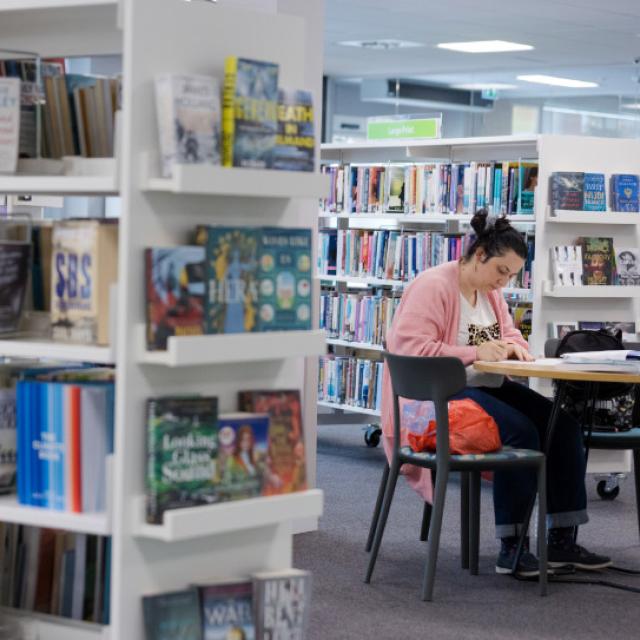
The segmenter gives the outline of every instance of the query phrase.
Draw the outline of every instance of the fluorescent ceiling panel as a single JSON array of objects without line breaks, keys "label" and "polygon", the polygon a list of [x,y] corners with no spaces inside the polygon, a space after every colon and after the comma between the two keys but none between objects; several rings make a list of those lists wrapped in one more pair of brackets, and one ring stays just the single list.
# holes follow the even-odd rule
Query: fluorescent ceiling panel
[{"label": "fluorescent ceiling panel", "polygon": [[490,53],[507,52],[532,50],[534,47],[527,44],[523,44],[500,40],[488,40],[484,41],[455,42],[443,43],[437,45],[438,48],[467,53]]}]

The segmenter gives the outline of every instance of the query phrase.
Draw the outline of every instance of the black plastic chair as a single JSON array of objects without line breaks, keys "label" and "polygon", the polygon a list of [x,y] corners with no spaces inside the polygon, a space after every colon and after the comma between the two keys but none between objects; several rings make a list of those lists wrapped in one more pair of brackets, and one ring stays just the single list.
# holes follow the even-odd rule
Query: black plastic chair
[{"label": "black plastic chair", "polygon": [[[458,471],[469,476],[469,550],[473,553],[470,561],[472,572],[477,574],[480,501],[480,471],[526,467],[535,468],[537,472],[539,500],[538,531],[540,574],[539,580],[540,594],[545,596],[547,585],[546,503],[545,455],[534,450],[504,448],[494,453],[474,455],[452,455],[449,451],[448,399],[466,387],[466,373],[462,363],[458,358],[402,356],[383,352],[390,373],[393,390],[394,434],[393,452],[389,469],[382,473],[388,476],[384,490],[378,493],[382,505],[374,536],[365,582],[370,582],[383,536],[400,469],[403,464],[410,464],[436,471],[434,498],[428,533],[428,551],[422,589],[422,600],[432,600],[446,491],[450,472]],[[415,453],[409,447],[400,447],[400,397],[412,400],[434,402],[436,417],[436,453],[425,452]],[[464,524],[462,531],[464,538],[465,530]]]},{"label": "black plastic chair", "polygon": [[[634,470],[634,478],[636,497],[636,513],[638,522],[639,536],[640,534],[640,428],[634,427],[627,431],[615,432],[608,432],[593,430],[594,425],[583,422],[583,431],[586,450],[594,449],[605,450],[631,450],[633,454]],[[545,357],[555,357],[560,340],[553,338],[545,341]],[[634,342],[629,342],[624,344],[625,349],[640,350],[640,343]],[[633,412],[635,416],[640,407],[635,407]]]}]

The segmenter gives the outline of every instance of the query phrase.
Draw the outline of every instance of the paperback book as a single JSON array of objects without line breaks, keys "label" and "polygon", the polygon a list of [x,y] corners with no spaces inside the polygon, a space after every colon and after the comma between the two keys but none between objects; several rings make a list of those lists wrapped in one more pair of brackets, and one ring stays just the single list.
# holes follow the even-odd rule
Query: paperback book
[{"label": "paperback book", "polygon": [[[517,208],[515,212],[519,214],[528,214],[534,212],[534,199],[538,178],[538,163],[534,161],[525,161],[523,160],[519,162],[518,197]],[[500,197],[502,190],[502,176],[499,183],[496,179],[496,188],[500,187]]]},{"label": "paperback book", "polygon": [[626,286],[635,286],[640,285],[640,249],[636,247],[626,248],[614,247],[615,259],[615,284]]},{"label": "paperback book", "polygon": [[162,161],[162,177],[171,177],[173,164],[220,164],[221,117],[220,90],[217,78],[200,75],[163,74],[156,77],[155,84],[158,126]]},{"label": "paperback book", "polygon": [[143,609],[146,640],[202,640],[202,624],[199,597],[196,589],[186,589],[186,590],[143,597]]},{"label": "paperback book", "polygon": [[16,173],[20,138],[20,82],[19,78],[0,77],[0,173]]},{"label": "paperback book", "polygon": [[551,178],[551,186],[552,206],[554,210],[583,210],[584,202],[583,196],[584,182],[584,173],[580,172],[553,172]]},{"label": "paperback book", "polygon": [[584,211],[606,211],[606,199],[605,178],[604,174],[598,173],[584,173],[583,207]]},{"label": "paperback book", "polygon": [[270,418],[267,455],[267,468],[263,491],[263,495],[277,495],[307,489],[304,440],[299,390],[275,391],[244,391],[239,393],[239,405],[241,410],[268,414]]},{"label": "paperback book", "polygon": [[614,261],[613,250],[613,242],[612,238],[587,237],[579,238],[579,243],[582,248],[583,274],[583,284],[588,285],[612,285],[614,272],[613,265]]},{"label": "paperback book", "polygon": [[308,91],[298,90],[289,90],[280,88],[278,92],[278,129],[272,165],[274,169],[297,171],[313,171],[315,154],[314,117],[312,94]]},{"label": "paperback book", "polygon": [[255,629],[253,617],[253,590],[251,581],[242,581],[238,582],[230,582],[198,587],[202,613],[202,640],[255,640]]},{"label": "paperback book", "polygon": [[225,60],[225,73],[223,95],[222,136],[222,161],[224,166],[259,168],[271,168],[278,127],[278,65],[268,62],[230,56]]},{"label": "paperback book", "polygon": [[0,334],[15,331],[19,328],[19,325],[29,281],[29,274],[31,263],[31,243],[6,240],[0,240]]},{"label": "paperback book", "polygon": [[636,212],[640,211],[639,183],[640,179],[639,175],[625,174],[613,174],[611,177],[611,197],[612,207],[614,211],[623,212]]},{"label": "paperback book", "polygon": [[147,504],[147,522],[154,524],[162,523],[165,510],[215,503],[218,499],[216,493],[218,434],[217,397],[175,397],[150,398],[147,402],[147,461],[146,482]]},{"label": "paperback book", "polygon": [[202,335],[204,327],[205,286],[205,248],[200,246],[182,246],[166,248],[146,248],[145,254],[146,305],[147,313],[147,349],[158,350],[166,349],[168,338],[174,336]]},{"label": "paperback book", "polygon": [[562,245],[551,248],[551,256],[554,284],[555,287],[580,286],[583,284],[583,260],[582,247],[578,245]]}]

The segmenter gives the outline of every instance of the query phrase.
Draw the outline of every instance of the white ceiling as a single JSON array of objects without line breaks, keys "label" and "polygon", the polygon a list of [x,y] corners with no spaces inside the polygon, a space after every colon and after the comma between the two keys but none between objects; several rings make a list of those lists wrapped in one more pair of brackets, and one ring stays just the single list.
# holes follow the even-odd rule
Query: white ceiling
[{"label": "white ceiling", "polygon": [[[416,78],[442,84],[487,81],[518,84],[518,90],[501,92],[505,96],[525,95],[610,94],[636,96],[640,90],[640,65],[633,60],[640,57],[640,0],[326,0],[325,72],[331,76],[358,77],[362,76]],[[468,54],[438,49],[435,44],[445,42],[496,39],[534,45],[534,50],[514,53]],[[598,82],[600,88],[566,91],[517,81],[515,76],[527,73],[543,73]],[[376,39],[389,38],[420,42],[424,47],[376,51],[338,45],[339,41]]]}]

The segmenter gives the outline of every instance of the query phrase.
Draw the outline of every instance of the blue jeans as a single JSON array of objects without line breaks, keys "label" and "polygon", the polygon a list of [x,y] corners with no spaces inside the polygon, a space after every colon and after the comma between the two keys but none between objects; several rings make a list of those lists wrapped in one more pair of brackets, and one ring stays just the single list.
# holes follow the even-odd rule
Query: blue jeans
[{"label": "blue jeans", "polygon": [[[576,526],[587,522],[585,479],[586,467],[584,447],[580,426],[577,421],[562,410],[556,425],[547,460],[548,528]],[[478,387],[467,387],[453,399],[470,398],[479,404],[497,422],[503,446],[541,450],[541,441],[544,436],[552,406],[551,401],[525,386],[506,379],[500,388]],[[529,501],[536,490],[536,475],[534,470],[524,469],[520,471],[495,471],[493,484],[496,536],[500,538],[520,534]]]}]

